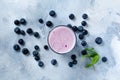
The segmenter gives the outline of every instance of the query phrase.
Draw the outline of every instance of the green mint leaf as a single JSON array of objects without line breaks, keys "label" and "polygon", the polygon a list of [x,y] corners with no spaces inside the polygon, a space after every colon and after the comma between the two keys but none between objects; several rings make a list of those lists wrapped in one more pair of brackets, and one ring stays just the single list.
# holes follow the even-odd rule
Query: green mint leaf
[{"label": "green mint leaf", "polygon": [[99,61],[100,57],[98,53],[93,49],[95,48],[85,48],[85,49],[88,53],[88,54],[84,56],[90,59],[91,59],[91,63],[87,64],[86,63],[86,68],[92,67]]},{"label": "green mint leaf", "polygon": [[101,58],[97,55],[95,56],[94,56],[90,64],[87,64],[86,67],[87,68],[94,66],[99,60]]}]

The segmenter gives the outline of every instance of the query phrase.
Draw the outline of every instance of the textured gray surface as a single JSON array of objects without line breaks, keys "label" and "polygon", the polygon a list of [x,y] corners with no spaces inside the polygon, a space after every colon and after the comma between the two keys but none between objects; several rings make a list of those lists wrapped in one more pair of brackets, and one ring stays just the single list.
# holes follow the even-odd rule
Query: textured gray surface
[{"label": "textured gray surface", "polygon": [[[0,80],[119,80],[120,78],[120,61],[119,63],[120,57],[120,52],[119,54],[120,48],[120,9],[119,11],[120,4],[119,6],[120,2],[119,0],[50,0],[17,0],[0,0],[0,11],[1,9],[0,16]],[[80,46],[80,42],[78,39],[75,49],[71,52],[65,55],[63,55],[55,54],[52,50],[46,51],[43,49],[43,45],[48,43],[47,42],[47,36],[50,30],[50,29],[45,26],[45,24],[42,25],[37,22],[40,17],[44,19],[44,21],[50,20],[54,22],[54,26],[60,25],[64,25],[70,23],[73,25],[79,26],[82,20],[81,16],[83,13],[87,13],[89,15],[88,26],[86,29],[88,30],[90,34],[86,39],[90,47],[94,47],[99,53],[101,56],[107,56],[108,58],[108,62],[103,64],[100,60],[99,63],[95,65],[96,69],[96,71],[93,70],[93,68],[87,69],[84,66],[85,62],[78,53],[82,50],[82,46]],[[39,45],[41,49],[40,53],[41,57],[45,64],[45,67],[43,68],[38,67],[38,64],[34,59],[32,55],[28,56],[24,56],[21,52],[19,53],[18,53],[13,50],[13,45],[18,42],[16,41],[20,38],[23,38],[26,42],[26,43],[25,47],[29,48],[31,52],[34,50],[34,45],[37,44]],[[26,35],[25,37],[16,35],[14,32],[14,28],[17,27],[13,24],[13,20],[22,18],[23,16],[28,22],[27,26],[20,26],[22,27],[20,28],[25,30],[30,27],[36,31],[40,32],[41,36],[41,39],[37,39],[32,36]],[[70,55],[73,54],[77,54],[78,58],[77,57],[78,63],[78,64],[72,68],[68,67],[68,63],[70,60]],[[98,36],[102,37],[104,41],[104,45],[100,46],[95,44],[94,39]],[[51,18],[48,14],[51,9],[55,10],[57,14],[57,18]],[[49,61],[54,58],[58,60],[58,66],[52,66],[50,62]],[[76,17],[76,20],[74,21],[69,20],[68,16],[70,13],[74,13]]]}]

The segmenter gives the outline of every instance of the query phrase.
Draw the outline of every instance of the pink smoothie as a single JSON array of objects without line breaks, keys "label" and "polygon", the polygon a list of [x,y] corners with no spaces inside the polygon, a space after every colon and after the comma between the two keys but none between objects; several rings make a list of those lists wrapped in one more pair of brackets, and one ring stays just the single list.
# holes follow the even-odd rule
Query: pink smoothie
[{"label": "pink smoothie", "polygon": [[52,50],[58,53],[63,54],[69,52],[74,48],[76,41],[76,37],[73,31],[69,28],[65,26],[59,26],[55,28],[50,32],[48,39],[48,42]]}]

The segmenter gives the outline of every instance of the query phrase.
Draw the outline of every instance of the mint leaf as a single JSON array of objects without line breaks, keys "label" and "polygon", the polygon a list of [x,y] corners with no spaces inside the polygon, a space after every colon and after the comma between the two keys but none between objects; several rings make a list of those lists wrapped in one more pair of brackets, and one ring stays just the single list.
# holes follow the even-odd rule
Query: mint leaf
[{"label": "mint leaf", "polygon": [[92,61],[90,62],[92,63],[86,64],[86,68],[93,67],[94,67],[95,64],[99,61],[100,57],[98,53],[93,49],[95,48],[85,48],[85,49],[88,53],[88,54],[84,56],[88,58]]},{"label": "mint leaf", "polygon": [[94,56],[90,64],[87,64],[86,67],[87,68],[94,66],[99,60],[101,58],[97,55],[95,56]]}]

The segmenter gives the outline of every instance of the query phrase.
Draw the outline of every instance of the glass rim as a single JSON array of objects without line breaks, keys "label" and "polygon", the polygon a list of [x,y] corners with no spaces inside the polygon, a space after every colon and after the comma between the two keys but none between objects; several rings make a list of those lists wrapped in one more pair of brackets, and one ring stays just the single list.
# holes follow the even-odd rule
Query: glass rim
[{"label": "glass rim", "polygon": [[[69,27],[65,25],[57,25],[57,26],[53,28],[53,29],[49,31],[47,38],[48,45],[52,51],[58,54],[62,54],[60,55],[66,54],[73,50],[75,47],[77,42],[77,38],[75,32]],[[49,43],[49,36],[51,32],[52,31],[56,28],[58,28],[59,27],[66,27],[70,29],[74,34],[75,36],[75,43],[73,47],[73,48],[68,51],[64,53],[60,53],[52,49]]]}]

